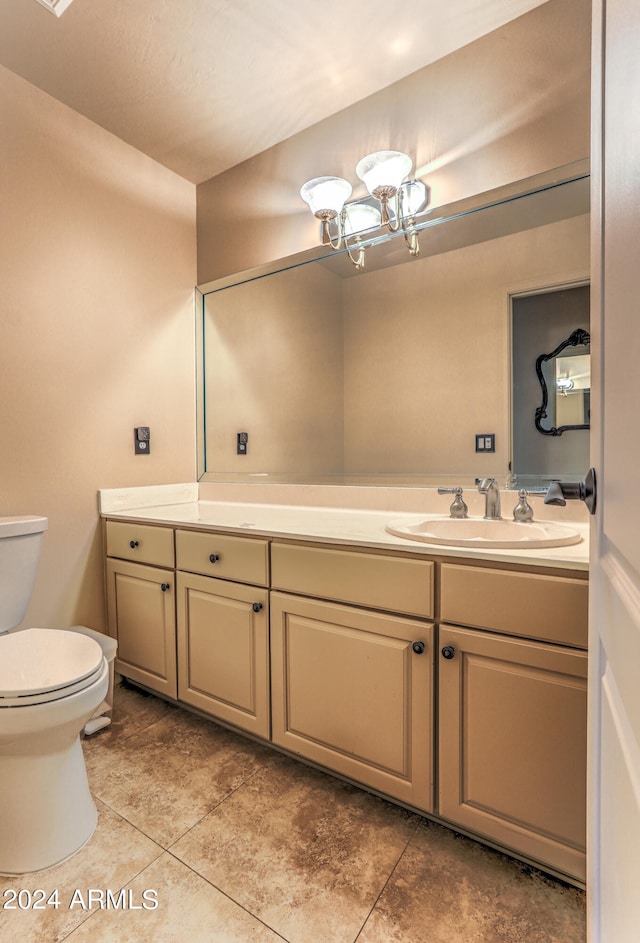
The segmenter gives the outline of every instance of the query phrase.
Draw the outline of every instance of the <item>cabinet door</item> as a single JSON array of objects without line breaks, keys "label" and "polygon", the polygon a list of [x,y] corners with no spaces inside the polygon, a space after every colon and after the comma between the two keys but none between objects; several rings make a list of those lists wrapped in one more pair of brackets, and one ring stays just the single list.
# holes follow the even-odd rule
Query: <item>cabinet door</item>
[{"label": "cabinet door", "polygon": [[125,676],[154,690],[172,697],[177,697],[174,571],[108,558],[106,563],[108,616],[110,633],[119,641],[115,668]]},{"label": "cabinet door", "polygon": [[[271,593],[272,737],[276,744],[346,776],[429,812],[433,807],[432,761],[433,624],[277,593]],[[421,653],[412,650],[414,641],[425,647]]]},{"label": "cabinet door", "polygon": [[267,739],[270,733],[269,712],[268,591],[213,578],[179,572],[178,577],[178,638],[179,664],[178,693],[181,700],[225,721]]},{"label": "cabinet door", "polygon": [[585,875],[586,785],[587,657],[582,651],[441,625],[439,647],[439,813],[444,817],[583,882]]}]

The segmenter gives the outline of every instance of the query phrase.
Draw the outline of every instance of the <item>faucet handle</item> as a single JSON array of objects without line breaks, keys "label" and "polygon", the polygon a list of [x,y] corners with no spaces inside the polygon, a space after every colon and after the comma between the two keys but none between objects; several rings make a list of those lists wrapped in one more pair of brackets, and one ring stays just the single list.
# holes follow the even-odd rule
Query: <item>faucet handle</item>
[{"label": "faucet handle", "polygon": [[519,499],[517,504],[513,511],[513,517],[514,521],[525,522],[533,521],[533,511],[527,499],[528,492],[524,489],[521,489],[518,493]]},{"label": "faucet handle", "polygon": [[564,506],[567,499],[571,500],[578,499],[584,501],[590,513],[595,515],[596,503],[596,474],[594,468],[590,468],[582,482],[569,482],[551,481],[544,502],[546,504]]},{"label": "faucet handle", "polygon": [[468,508],[462,497],[463,492],[463,488],[458,486],[459,487],[450,488],[438,487],[438,494],[454,494],[455,496],[450,508],[450,516],[453,518],[466,518],[468,515]]}]

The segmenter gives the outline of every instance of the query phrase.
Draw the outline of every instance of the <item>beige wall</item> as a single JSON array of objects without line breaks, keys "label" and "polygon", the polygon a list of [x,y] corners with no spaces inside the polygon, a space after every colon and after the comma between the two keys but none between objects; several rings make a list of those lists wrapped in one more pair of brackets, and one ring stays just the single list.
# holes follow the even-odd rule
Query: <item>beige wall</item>
[{"label": "beige wall", "polygon": [[[193,287],[195,280],[195,187],[5,70],[0,68],[0,186],[2,225],[0,232],[0,327],[0,515],[38,513],[50,519],[37,581],[26,623],[54,626],[81,622],[98,629],[103,627],[103,590],[96,493],[99,488],[193,480],[195,472],[194,344]],[[147,458],[133,455],[133,426],[151,425],[153,451]]]},{"label": "beige wall", "polygon": [[440,205],[589,156],[590,62],[591,0],[550,0],[538,8],[388,88],[335,115],[198,187],[198,284],[302,251],[319,243],[319,227],[298,195],[301,184],[316,175],[331,174],[347,177],[354,185],[354,199],[365,194],[354,173],[358,159],[371,151],[391,147],[413,155],[417,172],[431,187],[432,205]]},{"label": "beige wall", "polygon": [[[371,472],[414,475],[507,476],[510,436],[510,294],[589,278],[589,215],[581,216],[345,280],[344,300],[345,322],[345,471],[350,474]],[[475,434],[496,433],[496,453],[475,454]],[[535,353],[530,367],[534,374]]]}]

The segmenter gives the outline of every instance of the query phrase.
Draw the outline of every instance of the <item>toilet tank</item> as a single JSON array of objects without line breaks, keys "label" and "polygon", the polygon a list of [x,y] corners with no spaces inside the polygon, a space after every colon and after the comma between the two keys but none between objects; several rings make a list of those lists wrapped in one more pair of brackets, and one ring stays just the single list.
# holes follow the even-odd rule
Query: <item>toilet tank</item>
[{"label": "toilet tank", "polygon": [[26,611],[32,591],[37,570],[43,534],[47,527],[47,519],[39,516],[18,516],[14,517],[0,517],[0,633],[10,630],[20,624]]}]

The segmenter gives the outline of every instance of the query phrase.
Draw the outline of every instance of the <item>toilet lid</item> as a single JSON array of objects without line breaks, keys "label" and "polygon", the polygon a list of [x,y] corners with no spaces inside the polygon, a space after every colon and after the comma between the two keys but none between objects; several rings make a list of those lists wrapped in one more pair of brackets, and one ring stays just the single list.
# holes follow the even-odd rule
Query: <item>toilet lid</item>
[{"label": "toilet lid", "polygon": [[104,659],[101,647],[95,640],[83,635],[62,630],[31,628],[9,634],[0,639],[0,706],[24,706],[35,703],[41,703],[70,695],[90,685],[101,673]]}]

